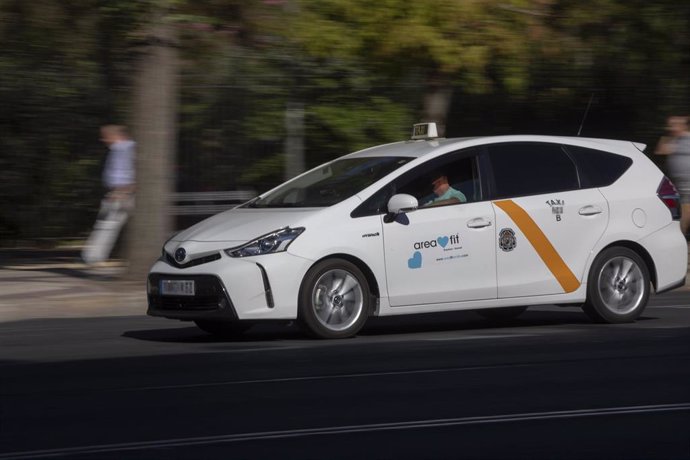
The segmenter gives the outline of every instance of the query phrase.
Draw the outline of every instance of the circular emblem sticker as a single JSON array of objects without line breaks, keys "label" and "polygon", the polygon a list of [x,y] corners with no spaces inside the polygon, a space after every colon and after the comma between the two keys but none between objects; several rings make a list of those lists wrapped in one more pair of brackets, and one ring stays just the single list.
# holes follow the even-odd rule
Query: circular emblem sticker
[{"label": "circular emblem sticker", "polygon": [[176,251],[174,256],[176,261],[179,263],[183,262],[186,257],[186,250],[183,248],[178,248]]},{"label": "circular emblem sticker", "polygon": [[503,251],[508,252],[512,251],[516,246],[517,242],[516,241],[515,232],[509,228],[505,228],[500,231],[499,236],[499,246]]}]

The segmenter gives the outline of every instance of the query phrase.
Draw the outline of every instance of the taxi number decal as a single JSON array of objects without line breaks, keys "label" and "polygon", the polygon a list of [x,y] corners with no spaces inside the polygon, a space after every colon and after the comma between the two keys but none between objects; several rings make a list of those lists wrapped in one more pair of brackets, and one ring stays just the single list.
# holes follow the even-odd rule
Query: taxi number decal
[{"label": "taxi number decal", "polygon": [[553,199],[545,201],[547,202],[545,203],[551,207],[552,213],[555,217],[557,222],[561,222],[565,204],[564,200],[560,199]]},{"label": "taxi number decal", "polygon": [[524,209],[511,200],[495,201],[494,204],[503,210],[510,217],[525,236],[532,246],[562,287],[567,294],[576,290],[580,287],[580,283],[543,232],[535,222]]}]

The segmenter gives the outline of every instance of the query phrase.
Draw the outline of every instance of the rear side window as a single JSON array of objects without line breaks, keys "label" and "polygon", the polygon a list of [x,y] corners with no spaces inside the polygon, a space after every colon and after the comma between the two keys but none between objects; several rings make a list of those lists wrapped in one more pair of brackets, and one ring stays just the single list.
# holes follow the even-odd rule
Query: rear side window
[{"label": "rear side window", "polygon": [[565,147],[578,166],[580,172],[581,188],[589,188],[604,187],[612,184],[625,173],[625,171],[632,165],[633,159],[624,156],[587,148],[572,146]]},{"label": "rear side window", "polygon": [[559,144],[522,142],[520,143],[508,143],[489,145],[488,151],[493,173],[494,182],[493,197],[498,198],[533,195],[580,189],[580,184],[576,165]]}]

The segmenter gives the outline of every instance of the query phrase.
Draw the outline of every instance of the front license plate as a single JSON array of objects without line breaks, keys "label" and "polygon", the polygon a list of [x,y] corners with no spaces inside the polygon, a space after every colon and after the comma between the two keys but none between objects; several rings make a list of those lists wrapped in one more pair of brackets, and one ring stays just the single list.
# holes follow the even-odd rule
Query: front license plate
[{"label": "front license plate", "polygon": [[160,289],[161,295],[182,296],[195,296],[195,284],[194,280],[160,280]]}]

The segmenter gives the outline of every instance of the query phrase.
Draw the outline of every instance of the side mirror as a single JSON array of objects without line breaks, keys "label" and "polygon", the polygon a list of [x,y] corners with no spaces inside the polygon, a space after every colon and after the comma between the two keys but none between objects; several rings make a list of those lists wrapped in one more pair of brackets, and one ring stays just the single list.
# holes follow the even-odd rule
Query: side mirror
[{"label": "side mirror", "polygon": [[417,200],[414,196],[406,194],[396,194],[391,197],[388,202],[387,207],[389,214],[396,215],[405,212],[413,211],[417,209],[419,205]]}]

